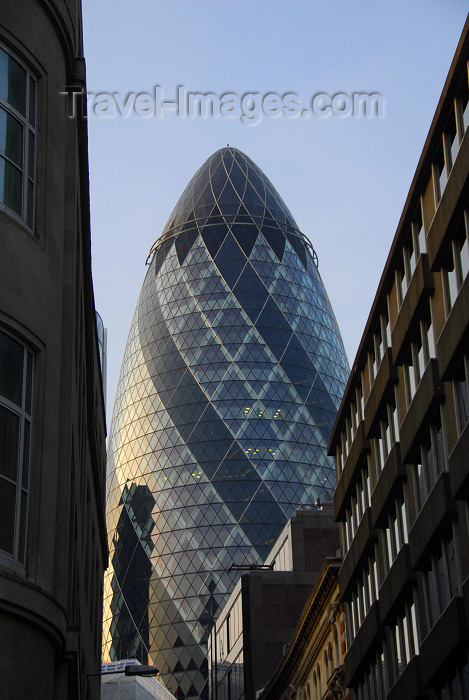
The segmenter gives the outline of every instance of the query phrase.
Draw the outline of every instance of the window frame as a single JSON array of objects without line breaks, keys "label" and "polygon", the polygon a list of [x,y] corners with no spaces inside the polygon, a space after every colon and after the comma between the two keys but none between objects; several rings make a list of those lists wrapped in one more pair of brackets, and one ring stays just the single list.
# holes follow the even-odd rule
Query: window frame
[{"label": "window frame", "polygon": [[404,385],[407,409],[409,407],[418,389],[420,382],[430,360],[436,358],[436,345],[434,332],[432,300],[430,299],[424,316],[420,319],[417,331],[416,331],[408,349],[406,358],[403,363]]},{"label": "window frame", "polygon": [[[0,42],[0,50],[6,54],[8,61],[14,61],[25,74],[25,86],[24,90],[25,114],[21,113],[7,98],[0,95],[0,110],[16,123],[20,124],[22,131],[21,143],[22,161],[21,165],[15,162],[5,153],[0,153],[0,164],[2,160],[20,173],[21,186],[20,184],[21,195],[20,212],[4,201],[4,191],[0,195],[0,210],[18,220],[31,231],[35,230],[37,169],[37,134],[38,112],[38,77],[19,56],[14,50]],[[6,78],[8,82],[9,71]]]},{"label": "window frame", "polygon": [[442,267],[441,272],[443,279],[443,290],[446,319],[448,318],[458,296],[462,286],[469,272],[469,211],[465,210],[455,229],[455,235],[451,242],[450,251]]},{"label": "window frame", "polygon": [[4,549],[0,549],[0,564],[10,566],[14,562],[23,569],[26,563],[28,507],[31,484],[30,471],[33,428],[34,382],[35,359],[33,350],[21,337],[2,326],[0,333],[17,343],[23,349],[21,383],[21,404],[0,393],[0,407],[18,418],[19,424],[16,453],[16,478],[14,479],[5,474],[0,474],[0,482],[5,482],[15,486],[15,504],[13,520],[12,545],[11,551]]},{"label": "window frame", "polygon": [[460,377],[453,377],[453,390],[456,418],[456,422],[458,437],[460,437],[466,426],[469,419],[469,357],[465,352],[458,368],[457,373]]},{"label": "window frame", "polygon": [[395,618],[393,623],[390,627],[390,654],[392,662],[394,681],[400,676],[412,658],[419,653],[419,635],[414,597],[416,592],[414,590],[409,599],[407,599]]},{"label": "window frame", "polygon": [[439,476],[442,472],[447,471],[447,451],[443,418],[442,411],[433,419],[418,448],[418,458],[413,464],[416,513],[419,513],[429,496]]},{"label": "window frame", "polygon": [[[432,629],[453,598],[461,594],[461,573],[459,565],[458,546],[454,525],[446,536],[441,539],[432,550],[424,575],[424,584],[428,630]],[[450,558],[450,549],[451,545],[454,553],[454,569]]]}]

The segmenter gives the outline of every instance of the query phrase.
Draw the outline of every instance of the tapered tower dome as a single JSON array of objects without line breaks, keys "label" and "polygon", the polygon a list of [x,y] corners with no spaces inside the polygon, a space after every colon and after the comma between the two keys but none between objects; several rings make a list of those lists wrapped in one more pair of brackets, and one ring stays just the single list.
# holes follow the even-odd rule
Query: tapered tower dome
[{"label": "tapered tower dome", "polygon": [[111,566],[106,579],[105,651],[113,659],[132,656],[154,663],[179,697],[207,698],[206,642],[213,621],[238,576],[229,572],[231,564],[261,564],[290,515],[302,505],[333,498],[334,466],[325,449],[348,374],[348,365],[338,327],[317,267],[316,255],[274,187],[257,166],[241,152],[228,146],[214,153],[192,178],[148,256],[149,265],[130,330],[113,413],[108,452],[108,523]]}]

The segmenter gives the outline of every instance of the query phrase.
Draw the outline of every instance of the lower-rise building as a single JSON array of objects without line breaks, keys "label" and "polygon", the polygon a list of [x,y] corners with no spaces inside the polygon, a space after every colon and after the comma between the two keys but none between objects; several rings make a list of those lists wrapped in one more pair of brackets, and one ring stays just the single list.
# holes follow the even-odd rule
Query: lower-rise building
[{"label": "lower-rise building", "polygon": [[325,558],[336,553],[338,545],[338,534],[331,503],[317,509],[297,511],[286,525],[263,566],[259,568],[253,567],[240,577],[227,603],[219,615],[209,638],[209,671],[211,700],[255,700],[274,673],[291,639],[306,602],[321,571]]},{"label": "lower-rise building", "polygon": [[301,615],[295,630],[278,667],[260,696],[260,700],[344,700],[348,697],[344,684],[344,671],[343,658],[345,646],[344,633],[344,617],[339,598],[338,575],[341,563],[340,558],[327,558],[318,577]]},{"label": "lower-rise building", "polygon": [[453,700],[469,698],[469,424],[469,91],[468,84],[469,26],[466,22],[408,195],[357,354],[329,444],[329,453],[335,456],[337,481],[335,511],[340,527],[343,563],[339,577],[341,598],[345,608],[348,643],[345,659],[345,682],[355,700],[409,699]]}]

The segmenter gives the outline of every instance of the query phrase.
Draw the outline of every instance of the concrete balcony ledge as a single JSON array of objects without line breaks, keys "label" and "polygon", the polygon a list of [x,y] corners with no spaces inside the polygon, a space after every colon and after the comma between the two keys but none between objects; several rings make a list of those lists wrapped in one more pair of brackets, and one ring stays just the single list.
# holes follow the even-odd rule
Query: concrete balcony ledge
[{"label": "concrete balcony ledge", "polygon": [[433,276],[429,269],[428,254],[421,254],[416,265],[414,272],[391,334],[391,341],[393,352],[393,361],[395,365],[401,364],[410,342],[414,334],[420,319],[421,312],[429,297],[434,292],[434,283]]},{"label": "concrete balcony ledge", "polygon": [[390,569],[379,590],[379,597],[380,617],[383,624],[387,624],[390,619],[395,615],[396,610],[406,598],[409,589],[413,586],[417,576],[412,571],[410,560],[410,549],[408,544],[404,544],[398,553]]},{"label": "concrete balcony ledge", "polygon": [[439,476],[434,486],[411,528],[409,534],[409,540],[411,564],[413,570],[420,570],[428,556],[430,551],[456,513],[456,506],[452,498],[450,476],[448,472],[443,472]]},{"label": "concrete balcony ledge", "polygon": [[345,511],[350,494],[355,488],[356,481],[353,477],[354,472],[365,460],[366,455],[371,449],[369,441],[365,438],[365,426],[364,421],[360,421],[358,428],[353,439],[352,444],[344,465],[344,468],[337,484],[334,496],[334,508],[336,519],[342,522],[345,518]]},{"label": "concrete balcony ledge", "polygon": [[444,388],[439,376],[438,363],[437,359],[430,359],[424,371],[417,389],[399,429],[402,462],[407,464],[412,462],[412,454],[421,442],[430,420],[437,407],[444,399]]},{"label": "concrete balcony ledge", "polygon": [[461,361],[464,350],[466,349],[469,337],[469,274],[464,281],[440,335],[437,342],[437,351],[440,375],[443,381],[447,381],[451,380],[455,367]]},{"label": "concrete balcony ledge", "polygon": [[444,256],[448,249],[454,229],[454,222],[463,211],[467,204],[469,192],[468,167],[469,161],[469,138],[464,138],[444,191],[440,201],[426,238],[430,269],[436,272],[440,270]]},{"label": "concrete balcony ledge", "polygon": [[392,352],[391,348],[387,348],[384,354],[378,370],[365,406],[364,413],[366,437],[372,437],[379,423],[381,416],[382,410],[388,400],[393,394],[393,386],[398,382],[398,374],[397,369],[392,361]]},{"label": "concrete balcony ledge", "polygon": [[371,500],[372,520],[372,527],[378,528],[383,526],[383,522],[387,517],[387,513],[389,506],[393,501],[407,475],[406,467],[402,464],[400,454],[400,443],[394,443],[384,465],[372,494]]},{"label": "concrete balcony ledge", "polygon": [[364,620],[350,646],[345,657],[345,687],[352,687],[362,670],[367,664],[370,658],[376,650],[377,639],[383,632],[379,617],[378,603],[376,601],[370,608]]},{"label": "concrete balcony ledge", "polygon": [[373,529],[371,523],[371,508],[367,508],[359,524],[356,534],[346,555],[339,573],[339,585],[342,597],[345,601],[350,592],[350,588],[353,584],[361,561],[368,553],[372,548],[377,538],[377,533]]},{"label": "concrete balcony ledge", "polygon": [[421,690],[420,669],[420,660],[419,655],[414,655],[404,669],[390,689],[386,696],[386,700],[402,700],[406,698],[417,698]]},{"label": "concrete balcony ledge", "polygon": [[[421,668],[422,684],[430,688],[437,678],[444,673],[446,663],[454,655],[458,648],[466,647],[469,636],[464,613],[464,602],[462,597],[456,596],[451,600],[421,644],[419,649]],[[436,659],[441,663],[436,665]]]}]

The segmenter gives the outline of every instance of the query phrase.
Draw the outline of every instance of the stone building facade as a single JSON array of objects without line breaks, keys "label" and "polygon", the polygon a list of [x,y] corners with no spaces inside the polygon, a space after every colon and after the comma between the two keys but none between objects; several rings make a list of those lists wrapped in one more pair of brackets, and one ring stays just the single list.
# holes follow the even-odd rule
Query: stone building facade
[{"label": "stone building facade", "polygon": [[67,101],[59,92],[67,86],[85,87],[80,0],[4,0],[0,16],[0,630],[1,697],[9,698],[98,698],[99,680],[88,675],[99,670],[101,643],[102,576],[107,557],[104,511],[105,435],[104,406],[91,270],[86,120],[67,118]]}]

